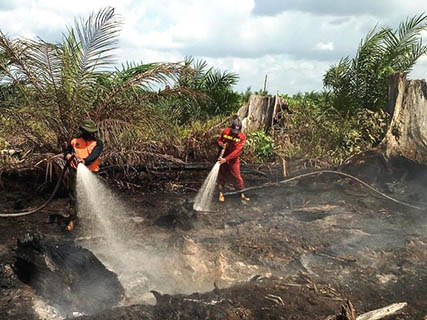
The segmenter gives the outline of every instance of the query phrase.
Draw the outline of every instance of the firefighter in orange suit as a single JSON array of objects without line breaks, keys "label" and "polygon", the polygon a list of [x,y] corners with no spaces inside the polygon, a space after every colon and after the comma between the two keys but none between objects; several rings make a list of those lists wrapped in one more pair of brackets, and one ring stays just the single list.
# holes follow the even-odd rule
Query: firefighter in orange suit
[{"label": "firefighter in orange suit", "polygon": [[[220,155],[221,153],[221,149],[225,148],[225,152],[217,159],[221,164],[218,178],[219,198],[220,203],[224,201],[223,188],[226,182],[228,181],[232,183],[236,190],[240,190],[244,189],[244,183],[240,173],[240,162],[239,155],[243,148],[244,143],[246,142],[246,135],[241,131],[242,125],[239,119],[235,119],[229,128],[224,129],[219,137],[217,143],[220,148]],[[251,200],[242,193],[241,194],[241,198],[246,201]]]},{"label": "firefighter in orange suit", "polygon": [[81,122],[81,124],[79,128],[81,133],[78,137],[72,139],[70,144],[64,152],[65,160],[70,161],[69,180],[69,188],[70,210],[67,216],[69,217],[65,230],[72,231],[77,217],[76,198],[76,172],[78,164],[81,163],[93,172],[99,171],[99,157],[103,149],[103,142],[95,136],[98,129],[94,121],[87,119]]}]

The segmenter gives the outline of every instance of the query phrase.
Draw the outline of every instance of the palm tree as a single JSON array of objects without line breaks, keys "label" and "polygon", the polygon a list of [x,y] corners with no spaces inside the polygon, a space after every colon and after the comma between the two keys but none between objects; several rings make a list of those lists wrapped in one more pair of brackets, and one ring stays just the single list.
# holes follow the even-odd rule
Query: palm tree
[{"label": "palm tree", "polygon": [[[127,64],[120,70],[110,71],[114,61],[113,52],[117,45],[122,22],[113,9],[109,7],[90,15],[86,21],[76,20],[74,28],[69,28],[61,43],[55,44],[45,42],[41,40],[11,39],[0,31],[0,73],[3,77],[3,83],[18,88],[22,98],[19,104],[2,108],[0,113],[9,120],[11,130],[16,129],[16,133],[23,135],[42,150],[58,152],[72,135],[82,117],[91,117],[99,123],[113,119],[122,120],[121,124],[132,122],[150,115],[141,111],[142,101],[156,95],[176,93],[181,90],[168,91],[164,85],[177,80],[179,74],[189,69],[182,63],[163,63],[139,65]],[[152,92],[153,83],[160,88],[159,92]]]},{"label": "palm tree", "polygon": [[232,90],[232,86],[236,84],[238,80],[238,76],[234,73],[225,71],[221,71],[212,67],[208,67],[207,61],[201,60],[197,60],[192,57],[187,57],[183,64],[193,72],[181,73],[175,85],[175,88],[185,88],[199,92],[199,98],[190,100],[186,99],[176,102],[174,106],[182,122],[194,119],[204,119],[211,116],[228,114],[234,111],[239,107],[240,95]]},{"label": "palm tree", "polygon": [[345,57],[337,64],[331,66],[324,76],[323,81],[325,87],[333,91],[335,98],[335,107],[345,114],[352,114],[360,108],[366,108],[373,111],[384,110],[386,106],[389,76],[394,72],[400,72],[409,73],[419,58],[427,52],[427,46],[422,43],[421,32],[427,29],[427,15],[423,13],[408,19],[400,24],[396,31],[388,27],[383,28],[378,31],[375,26],[360,43],[356,56],[352,59]]}]

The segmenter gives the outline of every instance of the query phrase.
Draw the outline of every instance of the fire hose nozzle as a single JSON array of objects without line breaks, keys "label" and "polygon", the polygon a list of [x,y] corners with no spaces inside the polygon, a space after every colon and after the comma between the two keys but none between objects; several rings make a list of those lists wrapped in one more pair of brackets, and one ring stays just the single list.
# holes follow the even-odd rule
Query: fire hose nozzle
[{"label": "fire hose nozzle", "polygon": [[222,158],[224,156],[227,144],[225,143],[221,145],[221,149],[222,147],[220,154],[219,153],[219,158]]},{"label": "fire hose nozzle", "polygon": [[82,160],[74,154],[72,154],[71,158],[67,161],[70,163],[75,163],[73,164],[78,165],[79,163],[83,163],[84,164],[83,160]]}]

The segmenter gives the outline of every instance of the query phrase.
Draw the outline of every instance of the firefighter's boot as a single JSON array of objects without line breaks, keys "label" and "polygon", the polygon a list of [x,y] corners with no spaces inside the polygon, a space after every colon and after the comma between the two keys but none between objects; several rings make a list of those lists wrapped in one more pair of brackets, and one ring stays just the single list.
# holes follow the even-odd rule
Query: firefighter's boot
[{"label": "firefighter's boot", "polygon": [[250,198],[245,196],[244,193],[241,193],[241,199],[247,201],[251,200],[250,199]]},{"label": "firefighter's boot", "polygon": [[219,196],[218,198],[219,202],[224,202],[225,200],[224,193],[223,195],[222,189],[223,191],[223,187],[222,185],[218,185],[219,192]]},{"label": "firefighter's boot", "polygon": [[219,202],[224,202],[225,200],[224,194],[220,191],[219,193],[219,197],[218,198]]},{"label": "firefighter's boot", "polygon": [[76,213],[74,207],[70,206],[70,210],[68,213],[64,214],[65,219],[66,217],[65,223],[66,225],[64,230],[71,231],[74,229],[75,225]]},{"label": "firefighter's boot", "polygon": [[66,225],[65,229],[68,231],[72,231],[74,228],[74,221],[72,220]]}]

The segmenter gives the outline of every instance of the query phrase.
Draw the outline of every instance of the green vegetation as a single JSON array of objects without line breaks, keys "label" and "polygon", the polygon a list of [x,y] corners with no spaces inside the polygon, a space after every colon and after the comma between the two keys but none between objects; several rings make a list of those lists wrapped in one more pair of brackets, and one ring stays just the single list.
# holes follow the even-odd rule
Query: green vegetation
[{"label": "green vegetation", "polygon": [[257,131],[248,134],[247,139],[247,146],[245,151],[250,154],[254,155],[257,162],[269,162],[275,159],[275,153],[274,140],[263,132],[261,131]]},{"label": "green vegetation", "polygon": [[[51,44],[40,40],[36,41],[17,39],[12,40],[0,32],[0,48],[3,58],[0,65],[0,69],[3,75],[3,86],[13,86],[17,95],[16,103],[8,103],[2,106],[2,115],[8,122],[9,133],[13,135],[22,135],[36,150],[58,152],[72,137],[82,118],[89,116],[104,128],[104,121],[111,125],[113,119],[122,129],[128,126],[132,128],[137,123],[141,122],[147,125],[144,129],[150,129],[157,123],[155,115],[139,107],[155,95],[161,95],[163,91],[154,94],[149,88],[154,84],[163,84],[177,78],[178,74],[185,72],[185,66],[179,63],[163,64],[128,65],[113,72],[106,72],[105,68],[113,63],[112,54],[117,42],[121,23],[112,8],[99,11],[96,15],[92,15],[86,22],[77,23],[75,28],[70,28],[61,44]],[[181,93],[179,89],[166,93],[169,95]],[[10,101],[10,93],[5,100]],[[191,96],[191,91],[185,93]]]},{"label": "green vegetation", "polygon": [[234,73],[224,72],[208,66],[205,60],[194,60],[191,56],[184,61],[185,66],[193,71],[192,72],[182,73],[178,79],[176,86],[197,92],[202,95],[202,99],[182,100],[175,99],[166,101],[167,107],[170,111],[177,112],[177,117],[180,124],[195,120],[205,120],[215,116],[226,115],[237,111],[240,106],[239,102],[240,98],[239,94],[232,90],[232,86],[236,84],[238,80],[238,76]]},{"label": "green vegetation", "polygon": [[[81,120],[88,117],[96,121],[100,128],[100,134],[106,145],[102,164],[129,167],[144,163],[174,159],[184,161],[214,161],[216,153],[215,142],[220,130],[229,124],[231,118],[241,105],[247,103],[252,92],[250,88],[240,94],[232,89],[239,79],[236,74],[209,67],[206,61],[189,58],[177,63],[127,63],[116,69],[112,58],[122,22],[112,8],[107,8],[70,28],[60,44],[53,44],[38,40],[11,39],[0,33],[0,147],[17,146],[33,152],[58,154],[75,134]],[[339,164],[353,154],[367,150],[379,144],[383,137],[390,119],[385,110],[389,75],[395,71],[408,72],[427,50],[420,40],[420,33],[427,28],[427,16],[423,14],[406,20],[395,32],[389,28],[373,29],[360,44],[355,58],[344,58],[326,72],[323,79],[325,88],[332,91],[300,93],[292,96],[281,94],[292,112],[283,114],[271,132],[250,132],[243,157],[246,161],[267,162],[276,161],[279,157],[296,158],[320,158],[331,164]],[[254,93],[267,96],[268,92],[259,91]]]},{"label": "green vegetation", "polygon": [[366,109],[362,109],[356,112],[353,117],[345,117],[333,107],[333,100],[328,92],[318,93],[311,92],[304,94],[298,94],[291,97],[286,95],[282,96],[288,101],[289,107],[293,113],[284,117],[278,125],[275,142],[278,153],[282,156],[294,158],[321,158],[332,164],[339,164],[352,154],[368,150],[379,143],[383,137],[387,128],[389,116],[382,110],[375,112]]},{"label": "green vegetation", "polygon": [[386,27],[380,29],[374,28],[370,31],[360,45],[355,58],[344,57],[338,64],[332,66],[325,74],[323,80],[325,87],[332,90],[334,94],[333,106],[344,115],[353,115],[357,110],[366,109],[374,111],[384,110],[387,102],[387,95],[389,76],[394,72],[409,73],[419,58],[427,52],[427,46],[422,43],[421,33],[427,29],[427,15],[424,13],[408,19],[400,24],[397,30]]}]

